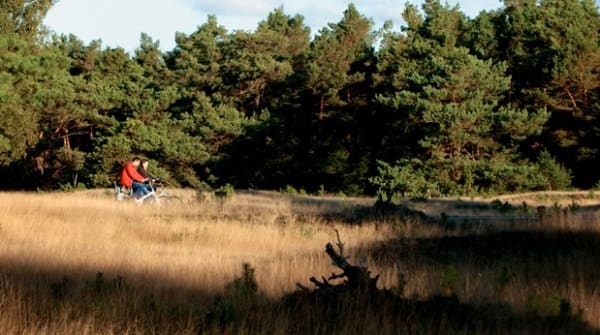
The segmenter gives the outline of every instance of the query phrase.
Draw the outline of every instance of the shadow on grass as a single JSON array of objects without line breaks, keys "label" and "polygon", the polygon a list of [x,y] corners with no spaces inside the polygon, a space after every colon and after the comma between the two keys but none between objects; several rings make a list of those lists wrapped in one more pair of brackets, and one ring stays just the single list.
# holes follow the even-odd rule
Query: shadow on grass
[{"label": "shadow on grass", "polygon": [[524,202],[520,205],[498,200],[488,201],[479,201],[459,199],[440,199],[406,200],[399,204],[380,203],[368,198],[331,198],[276,194],[262,194],[260,195],[288,199],[292,204],[293,210],[297,213],[308,213],[307,208],[314,207],[319,209],[311,212],[326,221],[353,224],[368,222],[390,223],[396,221],[411,220],[426,224],[433,224],[446,229],[472,230],[491,229],[505,227],[512,228],[526,226],[544,225],[565,228],[589,229],[596,228],[590,222],[600,221],[600,205],[579,205],[575,203],[565,206],[556,204],[549,206],[531,206]]},{"label": "shadow on grass", "polygon": [[522,272],[531,277],[538,276],[557,281],[568,280],[567,274],[572,270],[584,271],[586,284],[594,287],[600,280],[600,269],[597,265],[600,252],[600,234],[596,232],[552,230],[546,231],[531,230],[527,231],[499,231],[480,234],[423,238],[398,238],[372,244],[359,251],[359,254],[368,254],[378,265],[391,265],[399,262],[409,262],[415,265],[422,264],[451,264],[482,268],[509,264],[515,267],[523,267]]},{"label": "shadow on grass", "polygon": [[560,312],[552,316],[543,316],[533,313],[518,314],[511,306],[500,304],[481,304],[477,305],[461,303],[456,296],[434,296],[425,300],[401,298],[389,291],[381,290],[369,295],[364,295],[347,291],[335,292],[336,289],[325,290],[321,289],[313,292],[299,292],[286,296],[283,300],[291,319],[289,333],[300,334],[315,333],[330,334],[334,333],[345,334],[600,334],[598,330],[591,327],[581,320],[580,316],[573,314],[568,303],[562,302]]},{"label": "shadow on grass", "polygon": [[[75,266],[63,267],[0,258],[0,305],[3,313],[0,313],[0,333],[85,333],[159,333],[181,333],[195,328],[189,324],[193,319],[192,314],[201,306],[212,299],[212,293],[197,287],[191,287],[178,283],[170,282],[159,276],[137,272],[118,273],[108,270],[102,273],[85,266]],[[70,329],[74,325],[81,325],[82,329]]]},{"label": "shadow on grass", "polygon": [[[597,320],[598,298],[598,283],[600,279],[600,270],[597,257],[600,253],[600,234],[595,232],[555,230],[535,231],[500,231],[478,234],[421,238],[397,238],[367,246],[356,252],[360,255],[369,255],[373,265],[385,268],[395,265],[406,275],[420,274],[420,286],[431,292],[453,292],[470,301],[509,301],[523,311],[536,312],[557,317],[565,307],[583,316],[585,310],[587,320]],[[556,333],[551,328],[547,333]]]}]

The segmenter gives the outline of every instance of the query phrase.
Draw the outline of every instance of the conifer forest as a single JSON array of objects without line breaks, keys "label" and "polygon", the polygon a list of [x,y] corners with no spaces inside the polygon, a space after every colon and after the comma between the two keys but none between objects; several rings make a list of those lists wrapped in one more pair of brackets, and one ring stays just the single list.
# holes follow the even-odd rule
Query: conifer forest
[{"label": "conifer forest", "polygon": [[495,194],[526,191],[598,187],[600,155],[600,12],[594,0],[505,0],[501,8],[468,17],[460,9],[435,0],[428,0],[421,6],[407,4],[403,13],[404,27],[376,26],[351,3],[337,21],[312,32],[304,22],[304,16],[276,8],[251,31],[230,31],[211,15],[190,34],[176,33],[176,46],[167,52],[150,36],[142,32],[139,45],[132,54],[121,48],[107,48],[98,40],[86,44],[74,35],[55,35],[41,24],[54,0],[5,0],[0,3],[0,176],[1,189],[93,188],[111,186],[123,163],[135,155],[150,159],[154,173],[182,187],[209,188],[229,184],[237,188],[279,190],[287,187],[312,193],[322,191],[352,195],[389,195],[395,192],[417,195]]}]

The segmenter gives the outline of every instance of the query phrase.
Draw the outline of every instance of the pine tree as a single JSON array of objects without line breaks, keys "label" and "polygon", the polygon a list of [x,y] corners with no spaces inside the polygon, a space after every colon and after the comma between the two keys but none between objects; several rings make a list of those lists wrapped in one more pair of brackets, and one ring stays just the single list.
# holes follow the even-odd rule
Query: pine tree
[{"label": "pine tree", "polygon": [[367,181],[367,173],[370,158],[364,143],[369,143],[367,138],[370,134],[371,110],[368,102],[373,98],[370,92],[372,74],[375,70],[375,55],[373,47],[376,37],[372,30],[372,22],[361,14],[354,5],[350,4],[344,12],[341,20],[337,23],[331,23],[320,31],[312,43],[307,62],[306,73],[307,79],[305,104],[310,122],[308,145],[311,149],[307,156],[317,164],[308,170],[318,177],[314,180],[319,184],[323,184],[330,188],[352,193],[361,193]]},{"label": "pine tree", "polygon": [[[522,161],[515,150],[517,144],[530,136],[539,134],[548,116],[545,112],[529,112],[525,110],[516,110],[503,103],[510,86],[510,78],[506,74],[506,64],[477,59],[467,48],[456,45],[464,32],[466,18],[455,8],[440,5],[439,1],[431,0],[424,4],[425,19],[416,20],[414,7],[407,10],[407,22],[414,22],[406,29],[407,39],[391,40],[398,45],[385,46],[401,57],[395,61],[388,59],[387,79],[396,90],[382,93],[379,99],[381,103],[397,109],[405,128],[419,142],[416,151],[424,163],[427,178],[438,183],[442,193],[468,193],[481,190],[502,191],[520,189],[522,177],[528,170],[527,163]],[[441,29],[448,24],[452,29]]]},{"label": "pine tree", "polygon": [[32,93],[38,91],[39,85],[35,78],[39,76],[37,64],[40,59],[34,54],[34,49],[27,42],[15,35],[6,34],[0,34],[0,159],[0,164],[5,166],[25,157],[28,149],[37,144],[38,136],[39,105],[28,99]]}]

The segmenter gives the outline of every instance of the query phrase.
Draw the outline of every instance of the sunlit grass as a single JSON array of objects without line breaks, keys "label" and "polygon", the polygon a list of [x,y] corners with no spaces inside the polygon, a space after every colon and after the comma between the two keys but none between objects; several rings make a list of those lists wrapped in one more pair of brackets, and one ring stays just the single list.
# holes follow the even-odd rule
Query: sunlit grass
[{"label": "sunlit grass", "polygon": [[71,194],[12,194],[0,194],[1,256],[5,262],[24,262],[59,268],[83,269],[116,273],[149,273],[156,277],[188,286],[217,291],[239,271],[240,264],[247,262],[256,267],[260,286],[268,295],[279,295],[295,286],[296,281],[303,281],[313,272],[328,271],[330,267],[322,252],[325,243],[335,238],[334,229],[338,229],[348,245],[356,246],[389,237],[390,230],[373,224],[349,226],[322,222],[317,218],[309,218],[307,223],[298,221],[288,200],[266,200],[259,197],[238,195],[222,204],[216,201],[205,204],[191,203],[158,208],[149,206],[116,203],[110,198]]},{"label": "sunlit grass", "polygon": [[[82,282],[93,279],[94,273],[103,272],[107,277],[124,276],[130,283],[153,289],[180,287],[212,294],[222,292],[225,285],[239,273],[243,263],[249,263],[255,268],[260,289],[268,296],[278,297],[294,289],[296,282],[306,282],[311,275],[331,272],[333,268],[323,251],[325,243],[335,238],[334,229],[338,229],[348,245],[357,246],[390,237],[391,230],[380,225],[370,224],[352,226],[325,222],[314,216],[300,218],[292,210],[291,199],[237,194],[232,199],[223,201],[216,199],[203,203],[195,202],[191,194],[182,194],[184,201],[168,206],[137,206],[132,203],[116,203],[110,196],[100,192],[54,193],[50,194],[0,193],[0,273],[24,268],[34,284],[42,287],[31,287],[5,279],[1,299],[14,310],[0,315],[0,328],[11,332],[10,324],[18,324],[12,330],[35,332],[44,326],[29,322],[29,301],[17,301],[28,291],[45,291],[49,281],[55,281],[65,276],[70,280]],[[71,318],[51,320],[54,326],[64,327],[66,333],[71,327],[78,328],[88,322],[85,315],[78,315],[74,325]],[[333,203],[328,210],[345,210]]]}]

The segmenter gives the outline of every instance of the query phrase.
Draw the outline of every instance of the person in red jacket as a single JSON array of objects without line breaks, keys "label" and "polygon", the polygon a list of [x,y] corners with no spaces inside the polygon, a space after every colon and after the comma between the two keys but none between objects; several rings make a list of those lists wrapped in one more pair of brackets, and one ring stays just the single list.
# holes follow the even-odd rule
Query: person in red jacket
[{"label": "person in red jacket", "polygon": [[143,176],[138,172],[138,168],[140,165],[141,161],[139,157],[134,157],[131,161],[126,163],[123,168],[121,173],[120,180],[121,184],[127,187],[132,189],[134,194],[137,198],[140,195],[145,195],[152,191],[151,187],[152,186],[146,183],[151,179]]}]

